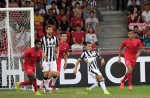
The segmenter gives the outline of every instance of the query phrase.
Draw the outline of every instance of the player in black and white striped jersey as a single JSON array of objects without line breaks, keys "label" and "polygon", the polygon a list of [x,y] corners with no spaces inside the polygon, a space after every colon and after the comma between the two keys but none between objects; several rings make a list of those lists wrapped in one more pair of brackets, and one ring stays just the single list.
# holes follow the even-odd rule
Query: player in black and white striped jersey
[{"label": "player in black and white striped jersey", "polygon": [[[49,26],[46,26],[45,31],[46,29],[46,36],[45,36],[41,39],[42,45],[42,49],[45,54],[46,54],[47,58],[47,60],[44,60],[43,58],[43,62],[42,64],[43,68],[42,72],[44,73],[44,84],[46,92],[50,92],[48,91],[49,87],[48,85],[49,83],[49,79],[53,78],[52,79],[52,86],[55,86],[55,85],[57,78],[58,74],[57,69],[56,59],[58,58],[59,52],[59,47],[57,38],[54,36],[53,36],[52,32],[53,34],[53,27],[51,25],[47,25]],[[57,88],[53,87],[53,91],[56,92],[56,89]]]},{"label": "player in black and white striped jersey", "polygon": [[77,72],[77,68],[80,62],[80,61],[84,59],[87,63],[88,67],[88,71],[89,71],[91,76],[98,81],[96,82],[98,83],[93,84],[91,87],[86,89],[87,91],[91,91],[93,88],[97,88],[95,87],[101,86],[102,90],[103,88],[104,94],[111,94],[107,91],[104,81],[104,79],[97,65],[97,59],[100,59],[101,63],[101,65],[104,65],[105,63],[104,58],[101,57],[97,52],[93,51],[92,50],[92,44],[89,42],[87,42],[86,45],[86,51],[82,53],[81,57],[77,60],[76,65],[74,71],[75,76]]}]

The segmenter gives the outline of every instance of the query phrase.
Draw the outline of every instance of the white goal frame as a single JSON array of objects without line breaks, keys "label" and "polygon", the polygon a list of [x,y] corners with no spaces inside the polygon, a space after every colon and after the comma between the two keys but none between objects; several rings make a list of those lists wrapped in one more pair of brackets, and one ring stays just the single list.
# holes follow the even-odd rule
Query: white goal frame
[{"label": "white goal frame", "polygon": [[[30,11],[30,28],[31,32],[30,30],[31,34],[31,47],[35,46],[34,45],[34,9],[31,7],[26,7],[22,8],[0,8],[0,12],[3,12],[1,11],[6,12],[6,28],[7,34],[6,32],[7,36],[8,40],[7,38],[8,42],[8,51],[7,55],[8,59],[8,67],[9,65],[8,70],[10,73],[10,69],[11,57],[10,58],[11,51],[10,53],[11,49],[10,51],[11,46],[10,48],[10,43],[9,43],[11,39],[9,38],[11,37],[10,34],[10,26],[9,22],[10,24],[9,19],[9,12],[14,11]],[[9,88],[0,88],[0,90],[5,89],[10,89],[8,90],[15,89],[11,87],[11,75],[9,72]]]}]

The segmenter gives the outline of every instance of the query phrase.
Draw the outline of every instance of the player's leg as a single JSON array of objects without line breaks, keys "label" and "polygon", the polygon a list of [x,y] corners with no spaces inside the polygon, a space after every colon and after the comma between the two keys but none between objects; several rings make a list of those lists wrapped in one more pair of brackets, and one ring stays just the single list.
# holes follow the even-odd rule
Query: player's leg
[{"label": "player's leg", "polygon": [[132,66],[127,66],[128,71],[127,74],[128,82],[129,90],[132,90]]},{"label": "player's leg", "polygon": [[107,90],[105,85],[105,81],[102,75],[97,75],[96,77],[98,81],[98,85],[101,87],[104,92],[104,94],[110,94]]},{"label": "player's leg", "polygon": [[57,80],[58,76],[57,67],[56,61],[53,61],[51,64],[50,68],[52,72],[52,86],[53,92],[56,92],[56,89],[55,84]]},{"label": "player's leg", "polygon": [[130,84],[131,83],[132,69],[131,65],[133,64],[128,60],[125,60],[125,63],[127,68],[127,72],[124,76],[122,80],[121,79],[120,89],[124,89],[124,84],[125,80],[129,79],[128,80],[128,84],[130,80]]},{"label": "player's leg", "polygon": [[48,89],[49,87],[48,86],[49,80],[48,75],[49,77],[49,68],[50,64],[48,62],[44,62],[42,63],[43,69],[42,71],[44,76],[42,77],[44,77],[43,80],[43,81],[45,88],[46,93],[49,93]]},{"label": "player's leg", "polygon": [[36,79],[36,77],[34,73],[29,75],[29,80],[32,81],[32,84],[34,88],[35,94],[36,95],[41,95],[38,91]]},{"label": "player's leg", "polygon": [[24,69],[24,71],[28,78],[29,79],[23,82],[17,82],[16,85],[16,91],[19,92],[20,90],[20,86],[22,86],[32,84],[32,82],[29,77],[29,76],[32,72],[31,68],[26,68],[28,69]]}]

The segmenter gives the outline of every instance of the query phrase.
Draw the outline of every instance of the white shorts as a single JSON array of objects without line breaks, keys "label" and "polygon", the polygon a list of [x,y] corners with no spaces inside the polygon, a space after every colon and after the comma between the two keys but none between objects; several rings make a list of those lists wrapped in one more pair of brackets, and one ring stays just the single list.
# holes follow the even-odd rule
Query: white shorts
[{"label": "white shorts", "polygon": [[57,66],[56,61],[49,62],[45,62],[45,60],[42,64],[43,68],[42,72],[53,71],[57,72],[55,71],[57,71]]},{"label": "white shorts", "polygon": [[94,69],[90,71],[89,72],[90,76],[95,79],[96,79],[97,74],[98,75],[102,76],[101,71],[100,73],[99,69]]}]

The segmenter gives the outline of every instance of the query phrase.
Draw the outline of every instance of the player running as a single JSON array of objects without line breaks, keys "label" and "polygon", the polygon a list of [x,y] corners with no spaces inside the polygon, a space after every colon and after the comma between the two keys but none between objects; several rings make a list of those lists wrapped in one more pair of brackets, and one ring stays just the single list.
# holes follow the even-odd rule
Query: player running
[{"label": "player running", "polygon": [[81,57],[77,60],[74,71],[73,72],[76,76],[77,70],[77,68],[80,62],[80,61],[84,59],[87,63],[88,67],[88,71],[89,71],[91,76],[98,81],[90,87],[85,90],[90,91],[94,88],[101,86],[101,87],[104,92],[104,94],[108,94],[106,95],[110,94],[107,90],[105,84],[104,79],[100,71],[99,70],[98,66],[97,65],[97,61],[95,60],[99,59],[101,61],[101,65],[104,65],[105,63],[104,58],[102,58],[99,54],[94,51],[92,51],[92,44],[89,42],[87,42],[86,45],[86,51],[82,53]]},{"label": "player running", "polygon": [[[128,89],[131,90],[132,90],[132,82],[131,84],[132,78],[132,70],[133,70],[136,63],[137,57],[141,54],[143,46],[143,45],[140,40],[136,39],[134,35],[134,32],[133,31],[129,31],[128,34],[128,36],[129,38],[122,42],[122,43],[119,49],[119,56],[118,63],[122,62],[121,61],[121,55],[122,49],[125,47],[126,48],[124,54],[125,64],[128,70],[123,79],[121,80],[120,89],[123,89],[124,87],[124,83],[127,78],[128,80]],[[139,49],[140,47],[140,51]]]},{"label": "player running", "polygon": [[[38,92],[37,85],[35,71],[36,64],[37,64],[42,68],[41,64],[42,54],[42,50],[40,49],[41,47],[41,41],[39,40],[35,40],[34,45],[35,43],[35,47],[29,49],[25,52],[20,60],[22,65],[22,70],[24,71],[28,78],[29,79],[23,82],[17,82],[16,85],[16,89],[18,93],[20,90],[20,86],[28,85],[32,84],[34,88],[35,94],[36,95],[42,95]],[[24,58],[24,63],[23,61]]]}]

